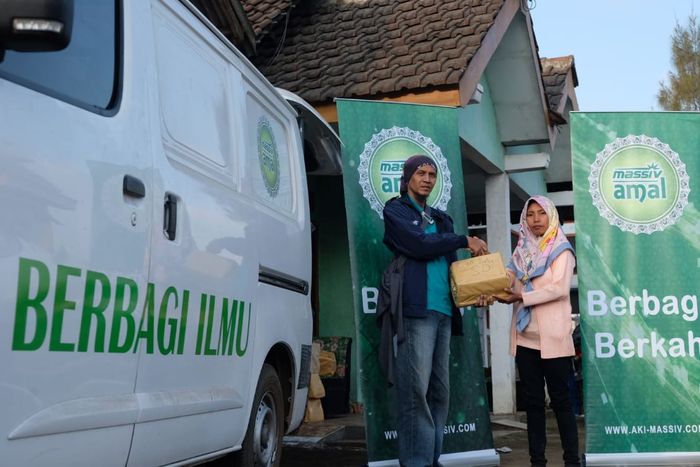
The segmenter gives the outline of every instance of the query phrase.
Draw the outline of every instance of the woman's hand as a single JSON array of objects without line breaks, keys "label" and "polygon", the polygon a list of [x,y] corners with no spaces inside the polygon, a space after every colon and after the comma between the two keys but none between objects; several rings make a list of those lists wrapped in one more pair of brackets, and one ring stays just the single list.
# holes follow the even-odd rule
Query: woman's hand
[{"label": "woman's hand", "polygon": [[477,301],[474,306],[482,308],[483,307],[487,307],[491,305],[495,302],[495,300],[493,296],[487,296],[482,294],[478,297]]},{"label": "woman's hand", "polygon": [[477,237],[471,236],[467,236],[468,245],[467,248],[471,251],[472,255],[477,256],[488,254],[488,247],[486,242],[482,240]]},{"label": "woman's hand", "polygon": [[520,292],[513,291],[513,288],[505,288],[504,291],[506,294],[506,296],[501,296],[497,297],[497,300],[502,303],[511,304],[522,300],[522,296]]}]

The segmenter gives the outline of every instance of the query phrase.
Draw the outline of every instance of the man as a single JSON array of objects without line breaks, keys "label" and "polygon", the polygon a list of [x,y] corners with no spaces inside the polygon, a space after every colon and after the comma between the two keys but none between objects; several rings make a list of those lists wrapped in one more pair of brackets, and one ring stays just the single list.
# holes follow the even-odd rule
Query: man
[{"label": "man", "polygon": [[439,466],[438,460],[442,450],[443,432],[447,417],[449,397],[449,349],[450,335],[462,335],[462,316],[452,300],[449,284],[449,265],[456,260],[456,249],[468,247],[475,256],[487,253],[487,244],[476,237],[455,234],[452,220],[445,212],[427,205],[427,200],[436,183],[437,167],[432,159],[424,155],[413,155],[405,161],[401,181],[401,196],[388,201],[383,212],[385,227],[384,244],[396,255],[405,255],[402,308],[403,312],[404,340],[397,345],[395,376],[398,398],[398,433],[400,465],[404,467]]}]

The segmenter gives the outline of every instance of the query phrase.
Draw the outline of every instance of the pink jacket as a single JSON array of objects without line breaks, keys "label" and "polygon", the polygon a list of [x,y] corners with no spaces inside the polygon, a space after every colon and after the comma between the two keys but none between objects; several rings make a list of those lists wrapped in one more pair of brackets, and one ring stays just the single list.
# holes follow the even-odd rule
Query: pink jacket
[{"label": "pink jacket", "polygon": [[[569,251],[565,251],[557,257],[543,275],[531,280],[534,290],[529,292],[522,292],[523,301],[514,303],[511,327],[510,354],[515,356],[517,341],[515,324],[517,311],[523,306],[530,306],[539,326],[539,346],[542,358],[554,358],[575,355],[572,336],[572,327],[570,294],[570,286],[575,264],[574,255]],[[515,280],[514,287],[516,291],[522,291],[522,282]],[[509,274],[514,277],[513,271],[508,270]]]}]

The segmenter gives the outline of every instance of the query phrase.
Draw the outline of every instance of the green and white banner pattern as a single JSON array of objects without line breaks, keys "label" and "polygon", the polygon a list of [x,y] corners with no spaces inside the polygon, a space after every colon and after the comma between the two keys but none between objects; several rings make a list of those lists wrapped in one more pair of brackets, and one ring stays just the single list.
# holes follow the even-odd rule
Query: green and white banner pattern
[{"label": "green and white banner pattern", "polygon": [[700,198],[700,113],[574,113],[572,117],[572,147],[580,310],[582,322],[587,465],[618,463],[622,465],[676,465],[680,462],[696,465],[700,460],[700,334],[697,291],[700,287],[700,216],[698,209]]},{"label": "green and white banner pattern", "polygon": [[[394,405],[396,388],[387,389],[387,383],[378,363],[379,330],[376,324],[376,302],[381,273],[391,260],[390,252],[382,243],[384,227],[381,215],[385,201],[399,194],[399,182],[404,161],[411,155],[421,153],[431,157],[438,163],[438,182],[429,199],[429,204],[447,210],[454,219],[456,232],[466,232],[466,213],[457,123],[457,111],[453,108],[366,101],[338,100],[337,105],[341,138],[343,142],[343,176],[351,260],[356,328],[360,359],[360,391],[365,410],[369,466],[397,465],[397,429]],[[492,465],[498,463],[498,456],[493,448],[487,396],[482,365],[478,325],[474,311],[468,308],[464,316],[465,335],[451,339],[450,374],[451,389],[450,410],[445,432],[443,461],[453,465]]]}]

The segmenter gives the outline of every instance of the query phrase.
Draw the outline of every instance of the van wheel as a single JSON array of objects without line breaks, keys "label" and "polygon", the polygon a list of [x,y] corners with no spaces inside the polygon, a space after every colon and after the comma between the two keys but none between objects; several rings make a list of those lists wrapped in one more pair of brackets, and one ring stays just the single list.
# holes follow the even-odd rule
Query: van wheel
[{"label": "van wheel", "polygon": [[264,364],[261,373],[257,386],[251,415],[240,455],[240,467],[279,467],[281,459],[284,411],[282,391],[278,376],[274,368],[268,364]]}]

